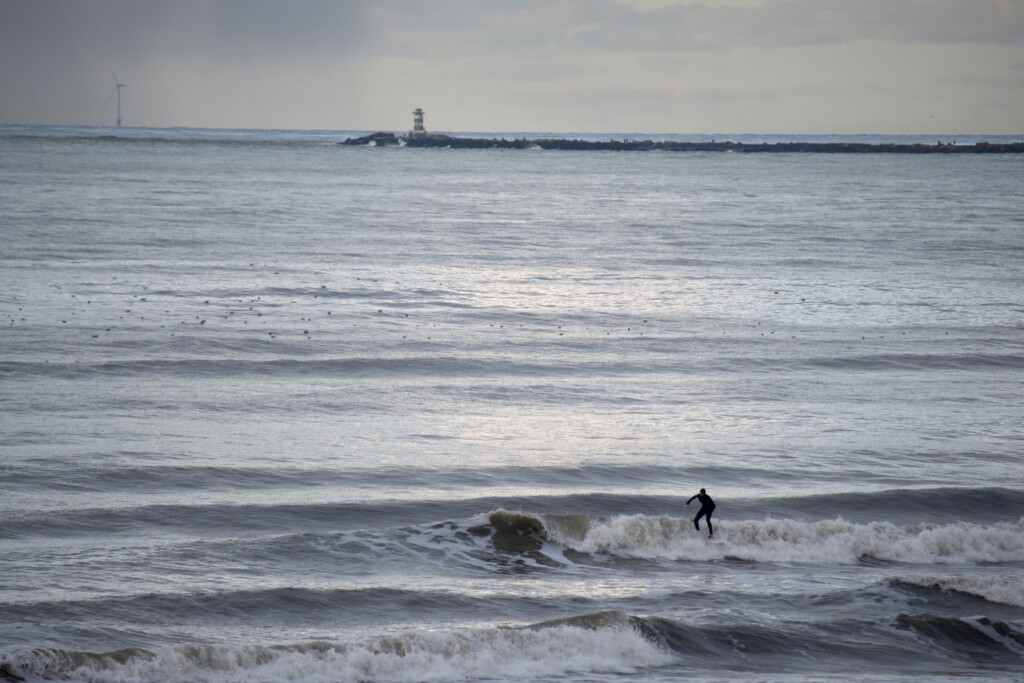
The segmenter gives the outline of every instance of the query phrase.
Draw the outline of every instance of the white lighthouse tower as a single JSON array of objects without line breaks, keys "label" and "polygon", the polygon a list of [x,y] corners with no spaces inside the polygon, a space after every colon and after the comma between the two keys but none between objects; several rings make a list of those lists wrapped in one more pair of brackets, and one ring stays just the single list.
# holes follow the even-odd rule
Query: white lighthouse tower
[{"label": "white lighthouse tower", "polygon": [[413,111],[414,117],[414,125],[412,130],[410,133],[410,137],[422,137],[427,135],[426,131],[424,127],[424,112],[421,108],[417,108]]}]

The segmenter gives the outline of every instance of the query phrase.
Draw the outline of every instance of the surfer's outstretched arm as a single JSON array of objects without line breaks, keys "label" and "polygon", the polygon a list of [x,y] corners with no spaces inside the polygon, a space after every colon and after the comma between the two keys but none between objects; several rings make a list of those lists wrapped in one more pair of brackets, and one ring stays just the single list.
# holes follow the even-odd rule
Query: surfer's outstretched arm
[{"label": "surfer's outstretched arm", "polygon": [[698,498],[699,494],[697,494],[693,496],[686,502],[686,505],[688,505],[696,498]]}]

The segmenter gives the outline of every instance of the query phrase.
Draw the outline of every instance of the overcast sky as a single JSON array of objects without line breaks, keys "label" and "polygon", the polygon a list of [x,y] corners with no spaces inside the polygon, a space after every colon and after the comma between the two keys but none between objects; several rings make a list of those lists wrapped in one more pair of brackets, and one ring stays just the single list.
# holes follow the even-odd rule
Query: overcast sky
[{"label": "overcast sky", "polygon": [[113,75],[133,87],[122,90],[124,125],[402,131],[411,128],[411,109],[423,107],[428,130],[499,132],[1024,134],[1024,0],[9,0],[0,0],[0,123],[113,125],[116,115]]}]

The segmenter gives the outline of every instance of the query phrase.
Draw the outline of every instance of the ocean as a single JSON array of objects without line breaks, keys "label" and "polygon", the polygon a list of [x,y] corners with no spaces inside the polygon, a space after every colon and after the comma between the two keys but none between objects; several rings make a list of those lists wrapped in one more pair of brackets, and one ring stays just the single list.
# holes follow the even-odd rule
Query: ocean
[{"label": "ocean", "polygon": [[[1021,681],[1024,667],[1024,155],[771,154],[474,150],[341,147],[348,132],[159,130],[3,127],[0,138],[0,681],[119,683],[300,683],[474,681],[620,682]],[[714,537],[692,523],[701,487],[715,499]]]}]

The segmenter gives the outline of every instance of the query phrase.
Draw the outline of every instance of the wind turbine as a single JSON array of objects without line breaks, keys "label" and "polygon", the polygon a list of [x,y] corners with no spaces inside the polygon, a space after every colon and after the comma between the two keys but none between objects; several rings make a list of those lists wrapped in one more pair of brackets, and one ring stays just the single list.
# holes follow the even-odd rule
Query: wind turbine
[{"label": "wind turbine", "polygon": [[117,117],[116,124],[119,129],[122,125],[122,117],[121,113],[122,109],[121,104],[121,89],[125,87],[134,87],[128,84],[121,84],[113,73],[112,74],[115,84],[115,85],[107,99],[105,104],[109,103],[110,99],[116,94],[117,98]]}]

